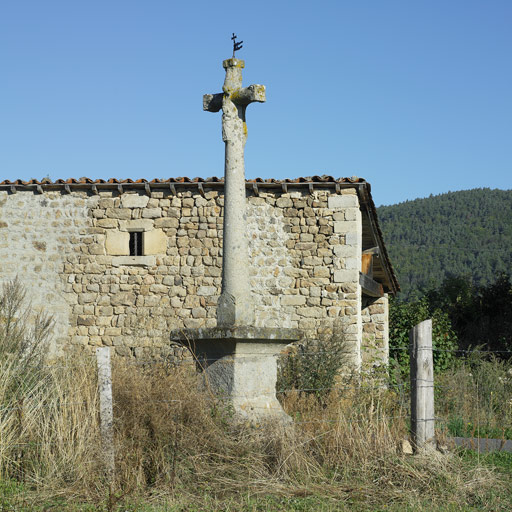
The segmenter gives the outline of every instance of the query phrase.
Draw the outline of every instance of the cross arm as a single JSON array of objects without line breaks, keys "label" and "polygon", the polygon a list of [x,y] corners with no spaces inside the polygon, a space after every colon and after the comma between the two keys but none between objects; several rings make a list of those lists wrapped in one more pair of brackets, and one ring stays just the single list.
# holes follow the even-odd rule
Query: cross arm
[{"label": "cross arm", "polygon": [[232,93],[231,98],[233,102],[239,105],[247,105],[253,102],[266,102],[266,90],[265,85],[255,84],[248,87],[238,89],[238,90]]},{"label": "cross arm", "polygon": [[203,110],[211,112],[218,112],[222,107],[223,93],[216,94],[207,94],[203,95]]},{"label": "cross arm", "polygon": [[[230,97],[231,100],[238,105],[245,106],[253,102],[266,102],[266,90],[264,85],[255,84],[248,87],[241,88],[232,93]],[[216,112],[222,110],[223,93],[219,93],[215,94],[207,94],[203,95],[203,111]]]}]

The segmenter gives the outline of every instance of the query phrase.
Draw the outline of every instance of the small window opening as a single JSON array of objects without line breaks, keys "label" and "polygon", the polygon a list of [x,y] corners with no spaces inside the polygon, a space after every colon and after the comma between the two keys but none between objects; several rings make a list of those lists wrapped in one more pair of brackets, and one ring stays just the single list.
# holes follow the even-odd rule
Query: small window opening
[{"label": "small window opening", "polygon": [[130,256],[143,256],[143,232],[130,232],[129,248],[130,252]]}]

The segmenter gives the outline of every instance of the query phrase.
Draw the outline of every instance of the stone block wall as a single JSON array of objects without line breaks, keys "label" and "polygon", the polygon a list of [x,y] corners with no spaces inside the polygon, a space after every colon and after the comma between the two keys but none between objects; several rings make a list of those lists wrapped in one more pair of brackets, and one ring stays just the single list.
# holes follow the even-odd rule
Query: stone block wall
[{"label": "stone block wall", "polygon": [[[0,192],[0,280],[5,281],[17,275],[25,284],[35,308],[43,308],[56,317],[56,328],[52,351],[58,354],[71,348],[89,350],[102,345],[114,346],[119,356],[152,357],[180,350],[170,345],[169,330],[216,326],[216,303],[221,289],[223,201],[222,188],[201,191],[192,184],[177,190],[154,190],[148,195],[138,191],[103,190],[94,195],[91,190],[30,192]],[[359,278],[361,263],[361,215],[356,190],[348,187],[337,194],[328,190],[309,191],[305,186],[285,193],[278,189],[260,189],[259,194],[248,193],[247,224],[251,264],[250,271],[257,326],[300,328],[309,336],[332,329],[336,323],[342,326],[344,336],[353,348],[354,364],[360,366],[363,327]],[[134,231],[143,237],[143,255],[130,256],[130,235]]]},{"label": "stone block wall", "polygon": [[81,245],[93,239],[86,235],[90,222],[86,195],[64,195],[58,192],[51,192],[40,195],[29,191],[12,194],[0,190],[0,281],[5,282],[17,277],[25,287],[28,299],[34,312],[45,311],[51,314],[55,321],[55,334],[50,348],[51,352],[58,352],[58,347],[69,344],[72,309],[78,298],[73,292],[71,278],[65,272],[66,267],[70,271],[70,263],[78,256]]},{"label": "stone block wall", "polygon": [[341,325],[343,332],[343,337],[349,349],[353,355],[352,365],[359,370],[361,365],[362,322],[361,317],[362,291],[359,281],[359,275],[361,268],[362,240],[362,221],[358,198],[356,194],[329,195],[328,204],[329,209],[333,211],[333,224],[334,231],[340,238],[341,243],[332,248],[335,256],[334,282],[338,284],[344,295],[344,309],[341,315]]},{"label": "stone block wall", "polygon": [[388,296],[386,295],[376,299],[368,299],[364,305],[361,316],[363,332],[362,343],[363,348],[361,352],[362,356],[362,362],[365,369],[370,370],[375,367],[383,364],[387,365],[389,357],[389,337]]}]

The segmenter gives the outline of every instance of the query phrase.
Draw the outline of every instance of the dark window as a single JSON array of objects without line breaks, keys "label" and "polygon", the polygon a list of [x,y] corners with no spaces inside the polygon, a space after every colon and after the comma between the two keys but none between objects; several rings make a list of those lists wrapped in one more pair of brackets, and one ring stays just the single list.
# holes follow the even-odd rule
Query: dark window
[{"label": "dark window", "polygon": [[143,232],[130,232],[129,248],[130,252],[130,256],[143,256]]}]

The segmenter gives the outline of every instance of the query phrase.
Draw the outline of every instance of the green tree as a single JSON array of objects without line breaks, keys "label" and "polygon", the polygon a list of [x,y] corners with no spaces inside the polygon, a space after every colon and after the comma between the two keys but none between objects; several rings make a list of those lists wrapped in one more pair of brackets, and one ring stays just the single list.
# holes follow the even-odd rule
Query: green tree
[{"label": "green tree", "polygon": [[432,309],[429,304],[427,298],[424,297],[416,301],[410,302],[402,302],[391,298],[389,319],[390,323],[390,355],[392,362],[399,372],[402,379],[409,373],[409,333],[412,328],[419,323],[430,318],[432,319],[432,336],[434,367],[434,371],[442,371],[449,367],[455,359],[455,352],[457,348],[457,337],[452,327],[448,314],[440,309]]},{"label": "green tree", "polygon": [[416,300],[429,290],[440,286],[448,276],[470,276],[471,283],[476,286],[487,286],[496,281],[496,276],[512,267],[512,190],[475,189],[448,193],[389,206],[383,206],[378,209],[379,219],[391,260],[396,270],[403,292],[401,296],[403,300]]}]

